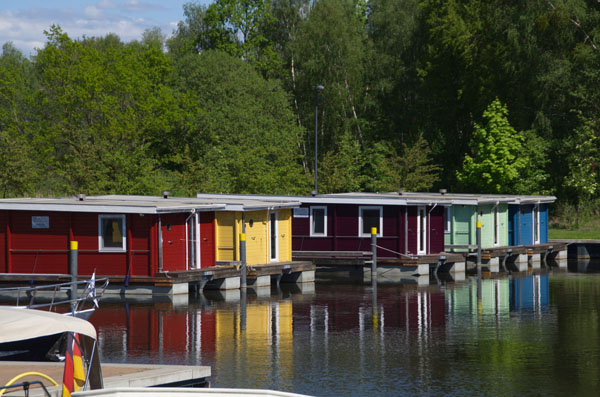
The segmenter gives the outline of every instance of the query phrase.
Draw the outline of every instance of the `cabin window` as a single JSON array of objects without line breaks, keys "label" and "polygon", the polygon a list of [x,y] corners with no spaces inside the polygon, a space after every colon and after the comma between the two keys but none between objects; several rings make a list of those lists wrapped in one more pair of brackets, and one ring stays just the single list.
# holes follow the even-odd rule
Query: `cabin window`
[{"label": "cabin window", "polygon": [[377,236],[382,237],[382,226],[383,222],[382,211],[382,207],[359,207],[359,237],[371,237],[371,230],[373,227],[377,228]]},{"label": "cabin window", "polygon": [[99,251],[126,251],[125,220],[125,215],[99,215]]},{"label": "cabin window", "polygon": [[327,207],[323,206],[316,206],[314,207],[310,207],[310,236],[327,236]]},{"label": "cabin window", "polygon": [[451,208],[450,206],[446,206],[445,208],[444,206],[444,232],[447,233],[451,233],[452,218],[451,215]]}]

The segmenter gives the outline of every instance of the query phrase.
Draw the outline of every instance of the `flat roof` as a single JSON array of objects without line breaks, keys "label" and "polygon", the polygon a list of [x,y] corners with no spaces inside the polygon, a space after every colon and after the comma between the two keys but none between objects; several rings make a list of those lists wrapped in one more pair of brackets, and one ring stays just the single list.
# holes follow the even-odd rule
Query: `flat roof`
[{"label": "flat roof", "polygon": [[229,194],[210,194],[200,193],[196,196],[200,198],[213,197],[220,197],[228,199],[249,199],[272,200],[292,200],[304,203],[358,204],[383,205],[432,205],[436,204],[444,206],[455,205],[477,205],[503,203],[516,204],[543,203],[553,203],[557,198],[553,196],[531,195],[511,195],[489,194],[459,193],[402,192],[351,192],[348,193],[320,194],[312,196],[259,195]]},{"label": "flat roof", "polygon": [[218,198],[191,198],[151,196],[107,195],[103,196],[89,196],[82,199],[78,197],[50,198],[26,198],[0,199],[0,210],[20,210],[39,211],[113,213],[160,214],[171,213],[219,211],[248,211],[298,207],[300,202],[276,202],[256,200],[230,200],[226,202]]}]

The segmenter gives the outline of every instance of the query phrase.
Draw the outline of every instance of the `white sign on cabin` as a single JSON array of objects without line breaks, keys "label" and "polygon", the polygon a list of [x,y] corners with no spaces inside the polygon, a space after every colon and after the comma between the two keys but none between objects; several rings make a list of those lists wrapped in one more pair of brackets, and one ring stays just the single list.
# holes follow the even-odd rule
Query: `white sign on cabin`
[{"label": "white sign on cabin", "polygon": [[309,214],[308,208],[304,207],[298,207],[293,209],[293,217],[298,218],[308,218]]},{"label": "white sign on cabin", "polygon": [[32,228],[35,229],[48,229],[49,227],[49,216],[32,216]]}]

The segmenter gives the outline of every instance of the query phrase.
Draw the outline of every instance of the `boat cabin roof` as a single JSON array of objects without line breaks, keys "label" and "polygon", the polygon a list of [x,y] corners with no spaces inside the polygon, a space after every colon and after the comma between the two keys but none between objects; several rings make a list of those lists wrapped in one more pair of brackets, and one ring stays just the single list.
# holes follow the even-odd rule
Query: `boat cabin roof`
[{"label": "boat cabin roof", "polygon": [[59,334],[66,332],[73,332],[85,335],[90,337],[96,340],[96,331],[93,325],[89,322],[82,319],[48,311],[21,308],[5,306],[0,306],[0,343],[12,342]]}]

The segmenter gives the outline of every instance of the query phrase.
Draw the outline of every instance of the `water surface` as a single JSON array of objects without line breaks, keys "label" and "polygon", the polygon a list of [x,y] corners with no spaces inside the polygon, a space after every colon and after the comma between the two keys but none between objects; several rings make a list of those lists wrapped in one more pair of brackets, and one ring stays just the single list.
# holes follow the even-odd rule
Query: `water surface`
[{"label": "water surface", "polygon": [[211,383],[215,387],[267,388],[319,396],[350,395],[595,395],[600,389],[600,274],[573,273],[565,270],[482,280],[479,302],[476,279],[422,286],[400,283],[379,284],[374,288],[370,282],[344,282],[318,281],[313,284],[249,291],[245,297],[246,309],[242,310],[244,300],[239,291],[203,295],[177,301],[103,299],[91,320],[98,328],[102,360],[108,362],[209,365],[212,369]]}]

